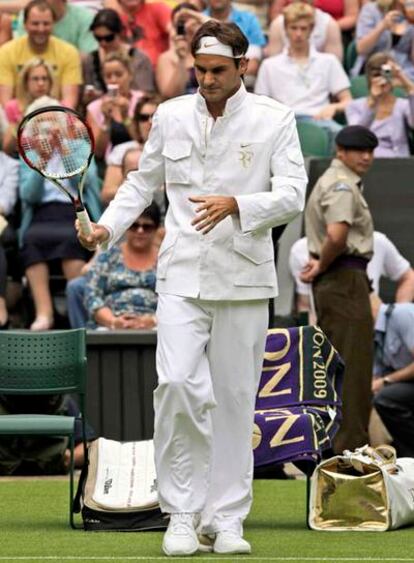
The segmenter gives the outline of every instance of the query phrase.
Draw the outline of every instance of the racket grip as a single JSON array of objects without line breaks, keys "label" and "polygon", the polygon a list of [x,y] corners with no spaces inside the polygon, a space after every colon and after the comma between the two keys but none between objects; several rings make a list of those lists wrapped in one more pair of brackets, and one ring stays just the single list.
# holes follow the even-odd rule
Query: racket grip
[{"label": "racket grip", "polygon": [[80,211],[75,212],[79,221],[80,226],[80,230],[81,230],[83,235],[87,236],[91,234],[92,234],[93,231],[90,219],[86,210],[84,209]]}]

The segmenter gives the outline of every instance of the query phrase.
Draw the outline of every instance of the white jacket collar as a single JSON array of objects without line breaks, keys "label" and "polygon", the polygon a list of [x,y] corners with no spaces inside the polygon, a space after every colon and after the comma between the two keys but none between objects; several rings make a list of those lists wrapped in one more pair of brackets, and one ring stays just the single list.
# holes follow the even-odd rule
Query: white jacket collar
[{"label": "white jacket collar", "polygon": [[[223,115],[224,116],[228,115],[237,111],[247,97],[247,92],[243,83],[242,82],[240,87],[233,96],[227,99]],[[196,107],[199,112],[210,116],[207,106],[206,101],[198,89],[196,96],[197,96],[196,103]]]}]

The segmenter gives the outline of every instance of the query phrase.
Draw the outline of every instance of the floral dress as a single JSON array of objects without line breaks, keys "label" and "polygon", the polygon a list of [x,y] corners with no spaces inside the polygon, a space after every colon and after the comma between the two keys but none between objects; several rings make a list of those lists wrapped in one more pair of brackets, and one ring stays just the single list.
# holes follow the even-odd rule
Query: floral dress
[{"label": "floral dress", "polygon": [[115,316],[126,313],[139,314],[154,314],[156,309],[157,297],[155,290],[156,280],[156,268],[143,271],[136,271],[125,266],[121,247],[117,245],[109,250],[98,255],[87,274],[87,280],[84,301],[88,316],[87,328],[96,329],[98,326],[94,318],[94,312],[103,307],[109,307]]}]

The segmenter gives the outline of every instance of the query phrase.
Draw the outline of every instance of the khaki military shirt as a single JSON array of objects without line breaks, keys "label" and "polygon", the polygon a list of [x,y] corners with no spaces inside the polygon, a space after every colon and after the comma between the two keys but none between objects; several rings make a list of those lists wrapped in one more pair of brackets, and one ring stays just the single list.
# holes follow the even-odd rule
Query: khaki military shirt
[{"label": "khaki military shirt", "polygon": [[359,256],[370,259],[373,253],[373,226],[372,217],[365,199],[360,188],[360,177],[343,164],[340,160],[334,159],[330,167],[320,178],[313,189],[306,208],[305,221],[305,228],[308,241],[309,252],[316,255],[320,255],[323,242],[326,236],[326,228],[329,223],[346,222],[350,227],[347,239],[347,247],[344,254]]}]

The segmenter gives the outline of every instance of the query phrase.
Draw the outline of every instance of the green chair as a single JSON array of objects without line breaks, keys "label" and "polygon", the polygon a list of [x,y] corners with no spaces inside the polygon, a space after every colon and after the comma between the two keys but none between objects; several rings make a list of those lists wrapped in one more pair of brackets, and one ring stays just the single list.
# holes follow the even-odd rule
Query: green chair
[{"label": "green chair", "polygon": [[[37,332],[23,331],[0,331],[0,395],[25,395],[29,396],[43,395],[78,394],[84,451],[86,457],[85,416],[84,418],[86,379],[86,333],[84,329]],[[75,529],[73,508],[74,490],[74,449],[75,417],[43,414],[0,415],[0,435],[15,436],[44,436],[65,437],[69,438],[70,456],[70,526]]]},{"label": "green chair", "polygon": [[297,121],[297,128],[301,146],[302,152],[305,157],[311,156],[318,157],[330,157],[331,153],[328,132],[311,122],[305,121]]},{"label": "green chair", "polygon": [[344,63],[344,67],[347,73],[349,74],[355,63],[358,55],[356,48],[356,41],[352,40],[348,45],[345,52]]}]

